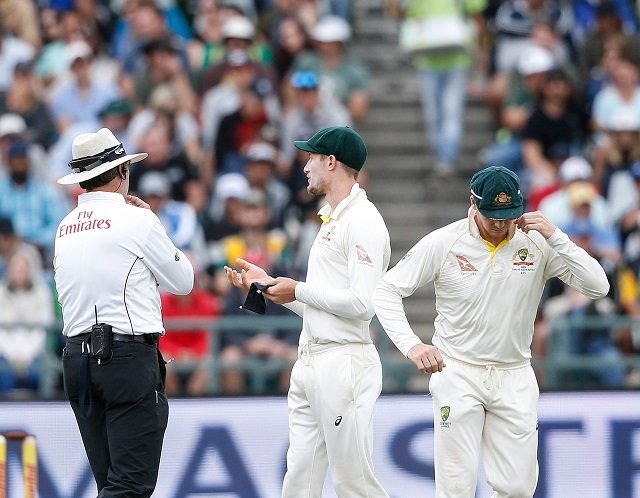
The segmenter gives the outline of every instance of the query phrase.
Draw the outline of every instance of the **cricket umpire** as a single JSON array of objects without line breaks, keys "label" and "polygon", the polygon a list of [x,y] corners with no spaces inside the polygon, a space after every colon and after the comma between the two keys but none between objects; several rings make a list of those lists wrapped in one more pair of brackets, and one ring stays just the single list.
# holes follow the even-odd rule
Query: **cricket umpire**
[{"label": "cricket umpire", "polygon": [[65,392],[75,415],[98,490],[98,497],[150,497],[156,485],[164,434],[168,420],[168,404],[164,391],[165,363],[156,345],[164,331],[161,314],[159,290],[188,295],[194,285],[194,270],[186,256],[174,246],[157,217],[141,199],[128,195],[130,165],[147,157],[146,153],[128,154],[110,130],[103,128],[97,132],[77,135],[72,144],[71,173],[59,179],[58,183],[67,185],[77,183],[87,191],[78,197],[78,206],[61,221],[56,234],[54,264],[55,280],[64,320],[63,334],[67,337],[62,359]]},{"label": "cricket umpire", "polygon": [[369,325],[374,313],[372,299],[375,285],[388,266],[391,251],[389,235],[383,218],[357,182],[358,173],[364,165],[368,153],[361,136],[349,127],[329,127],[319,131],[308,140],[294,142],[295,146],[309,155],[303,171],[308,179],[307,191],[313,195],[324,195],[327,203],[318,213],[323,222],[310,251],[306,282],[283,277],[271,278],[259,267],[243,260],[237,260],[241,271],[225,268],[228,278],[235,286],[248,289],[251,282],[260,282],[270,287],[263,294],[276,304],[284,304],[303,318],[298,359],[293,367],[288,395],[289,425],[289,448],[287,454],[287,468],[282,493],[282,498],[321,497],[326,473],[329,467],[336,494],[341,498],[388,498],[387,494],[374,476],[372,460],[373,432],[373,409],[382,387],[382,370],[379,356],[370,336]]},{"label": "cricket umpire", "polygon": [[[608,294],[609,284],[604,271],[597,261],[575,244],[540,212],[525,212],[517,175],[503,167],[489,167],[476,173],[471,180],[470,208],[467,217],[426,235],[379,282],[374,297],[376,313],[382,325],[399,350],[423,372],[432,373],[428,387],[433,398],[436,498],[471,498],[475,496],[479,455],[482,450],[486,477],[497,497],[533,497],[537,482],[537,406],[539,390],[530,359],[535,317],[546,280],[556,277],[593,300]],[[432,281],[435,285],[437,314],[432,345],[424,345],[409,326],[401,300]]]}]

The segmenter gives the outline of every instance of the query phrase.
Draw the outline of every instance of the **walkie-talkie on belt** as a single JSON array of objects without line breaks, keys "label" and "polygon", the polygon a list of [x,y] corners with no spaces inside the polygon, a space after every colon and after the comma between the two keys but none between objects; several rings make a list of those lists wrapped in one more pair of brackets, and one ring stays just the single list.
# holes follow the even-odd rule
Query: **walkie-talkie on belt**
[{"label": "walkie-talkie on belt", "polygon": [[113,333],[111,325],[103,323],[98,323],[97,304],[95,307],[95,314],[96,324],[91,327],[90,351],[92,357],[97,359],[98,364],[111,358],[112,354],[112,347]]}]

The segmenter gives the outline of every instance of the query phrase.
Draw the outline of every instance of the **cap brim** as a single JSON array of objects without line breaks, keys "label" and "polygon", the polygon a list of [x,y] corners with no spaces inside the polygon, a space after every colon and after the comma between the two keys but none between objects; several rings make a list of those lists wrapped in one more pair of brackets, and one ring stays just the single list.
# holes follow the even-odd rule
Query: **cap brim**
[{"label": "cap brim", "polygon": [[96,177],[105,172],[125,162],[130,161],[133,163],[141,161],[147,157],[148,153],[139,153],[137,154],[130,154],[111,162],[105,163],[91,170],[78,173],[71,173],[62,177],[56,182],[63,185],[70,185],[86,181]]},{"label": "cap brim", "polygon": [[523,206],[519,207],[492,210],[480,209],[478,207],[478,211],[484,216],[491,219],[502,220],[511,220],[519,218],[524,212],[524,207]]},{"label": "cap brim", "polygon": [[309,145],[307,141],[294,141],[294,145],[297,149],[302,150],[308,152],[316,153],[320,153],[320,151]]}]

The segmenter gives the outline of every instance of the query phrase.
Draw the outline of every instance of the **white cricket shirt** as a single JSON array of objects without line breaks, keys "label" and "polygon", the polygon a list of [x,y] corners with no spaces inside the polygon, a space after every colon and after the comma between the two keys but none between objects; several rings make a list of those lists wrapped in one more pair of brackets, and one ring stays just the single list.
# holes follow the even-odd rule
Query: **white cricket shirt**
[{"label": "white cricket shirt", "polygon": [[296,301],[288,307],[303,317],[303,326],[299,343],[372,343],[369,331],[369,325],[374,313],[372,298],[376,284],[388,267],[391,251],[389,234],[383,219],[374,204],[369,201],[364,190],[356,183],[352,188],[350,195],[341,201],[332,213],[328,204],[317,213],[325,220],[318,233],[310,251],[306,282],[298,283],[295,291]]},{"label": "white cricket shirt", "polygon": [[56,234],[54,263],[55,279],[59,301],[62,307],[64,324],[63,334],[70,337],[86,331],[95,321],[94,307],[97,306],[98,321],[112,325],[114,332],[123,334],[164,333],[161,312],[159,289],[178,294],[188,294],[192,289],[194,281],[194,270],[187,257],[173,245],[156,215],[150,210],[128,205],[120,193],[92,192],[79,195],[78,206],[61,221]]},{"label": "white cricket shirt", "polygon": [[558,229],[546,240],[537,230],[526,233],[516,229],[512,236],[496,247],[491,246],[481,237],[470,208],[469,218],[460,220],[426,235],[379,281],[374,299],[377,316],[390,338],[405,356],[411,348],[421,342],[409,325],[402,304],[402,298],[411,295],[420,287],[433,281],[435,288],[437,313],[433,343],[446,356],[477,365],[523,363],[531,358],[530,346],[532,341],[534,320],[546,280],[555,276],[592,299],[605,296],[610,287],[601,265]]}]

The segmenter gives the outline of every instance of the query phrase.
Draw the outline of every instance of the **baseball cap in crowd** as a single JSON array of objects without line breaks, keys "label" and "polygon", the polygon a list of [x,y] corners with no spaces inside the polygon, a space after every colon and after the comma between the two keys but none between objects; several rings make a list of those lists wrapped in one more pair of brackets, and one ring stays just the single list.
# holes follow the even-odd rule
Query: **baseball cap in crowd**
[{"label": "baseball cap in crowd", "polygon": [[585,181],[576,181],[567,187],[566,191],[570,204],[574,207],[587,204],[591,204],[598,196],[598,193],[595,187],[591,182]]},{"label": "baseball cap in crowd", "polygon": [[107,171],[127,161],[133,163],[141,161],[147,157],[148,153],[127,154],[123,146],[109,129],[101,128],[98,132],[78,134],[72,142],[72,159],[68,165],[74,172],[57,179],[59,184],[68,185],[82,182],[94,178]]},{"label": "baseball cap in crowd", "polygon": [[245,199],[249,193],[250,187],[247,179],[241,173],[227,173],[219,177],[216,182],[215,191],[216,197],[224,201],[232,198],[239,199]]},{"label": "baseball cap in crowd", "polygon": [[8,113],[0,115],[0,138],[9,135],[19,135],[23,133],[27,130],[27,126],[25,120],[21,115],[12,113]]},{"label": "baseball cap in crowd", "polygon": [[353,169],[360,171],[364,165],[367,157],[367,148],[362,138],[356,131],[349,127],[343,126],[335,126],[322,129],[316,133],[306,141],[295,141],[294,144],[296,148],[304,151],[326,155],[334,155],[340,162]]},{"label": "baseball cap in crowd", "polygon": [[266,162],[270,163],[275,164],[277,156],[277,151],[274,146],[268,143],[264,142],[256,142],[249,147],[247,151],[246,157],[249,162]]},{"label": "baseball cap in crowd", "polygon": [[478,210],[483,216],[493,219],[508,220],[515,219],[521,216],[525,210],[518,177],[515,173],[502,166],[490,166],[475,173],[471,180],[470,189]]},{"label": "baseball cap in crowd", "polygon": [[578,180],[589,180],[592,176],[592,166],[586,159],[580,156],[572,156],[565,160],[561,165],[558,171],[559,179],[564,182],[570,182]]},{"label": "baseball cap in crowd", "polygon": [[319,20],[313,30],[312,35],[313,40],[324,43],[339,42],[347,42],[351,37],[351,28],[348,22],[339,16],[331,15],[326,15]]},{"label": "baseball cap in crowd", "polygon": [[65,50],[65,54],[68,66],[71,67],[76,60],[89,58],[93,53],[91,47],[85,42],[81,40],[71,41],[66,47]]},{"label": "baseball cap in crowd", "polygon": [[319,83],[318,76],[315,72],[311,71],[295,71],[291,76],[290,81],[293,87],[299,89],[310,89],[317,88]]},{"label": "baseball cap in crowd", "polygon": [[171,191],[171,183],[167,175],[164,173],[156,171],[151,171],[142,175],[139,182],[138,189],[141,195],[146,196],[164,197],[169,195]]},{"label": "baseball cap in crowd", "polygon": [[229,39],[231,38],[245,40],[252,40],[255,34],[255,28],[252,22],[247,18],[243,16],[232,16],[223,23],[221,31],[223,39]]},{"label": "baseball cap in crowd", "polygon": [[112,101],[105,106],[99,113],[99,117],[102,118],[108,115],[115,116],[128,116],[132,114],[132,107],[131,103],[126,100],[122,99],[118,99]]},{"label": "baseball cap in crowd", "polygon": [[517,66],[519,73],[525,76],[534,74],[547,72],[554,68],[555,64],[553,57],[550,51],[537,45],[531,44],[521,54],[518,60]]}]

